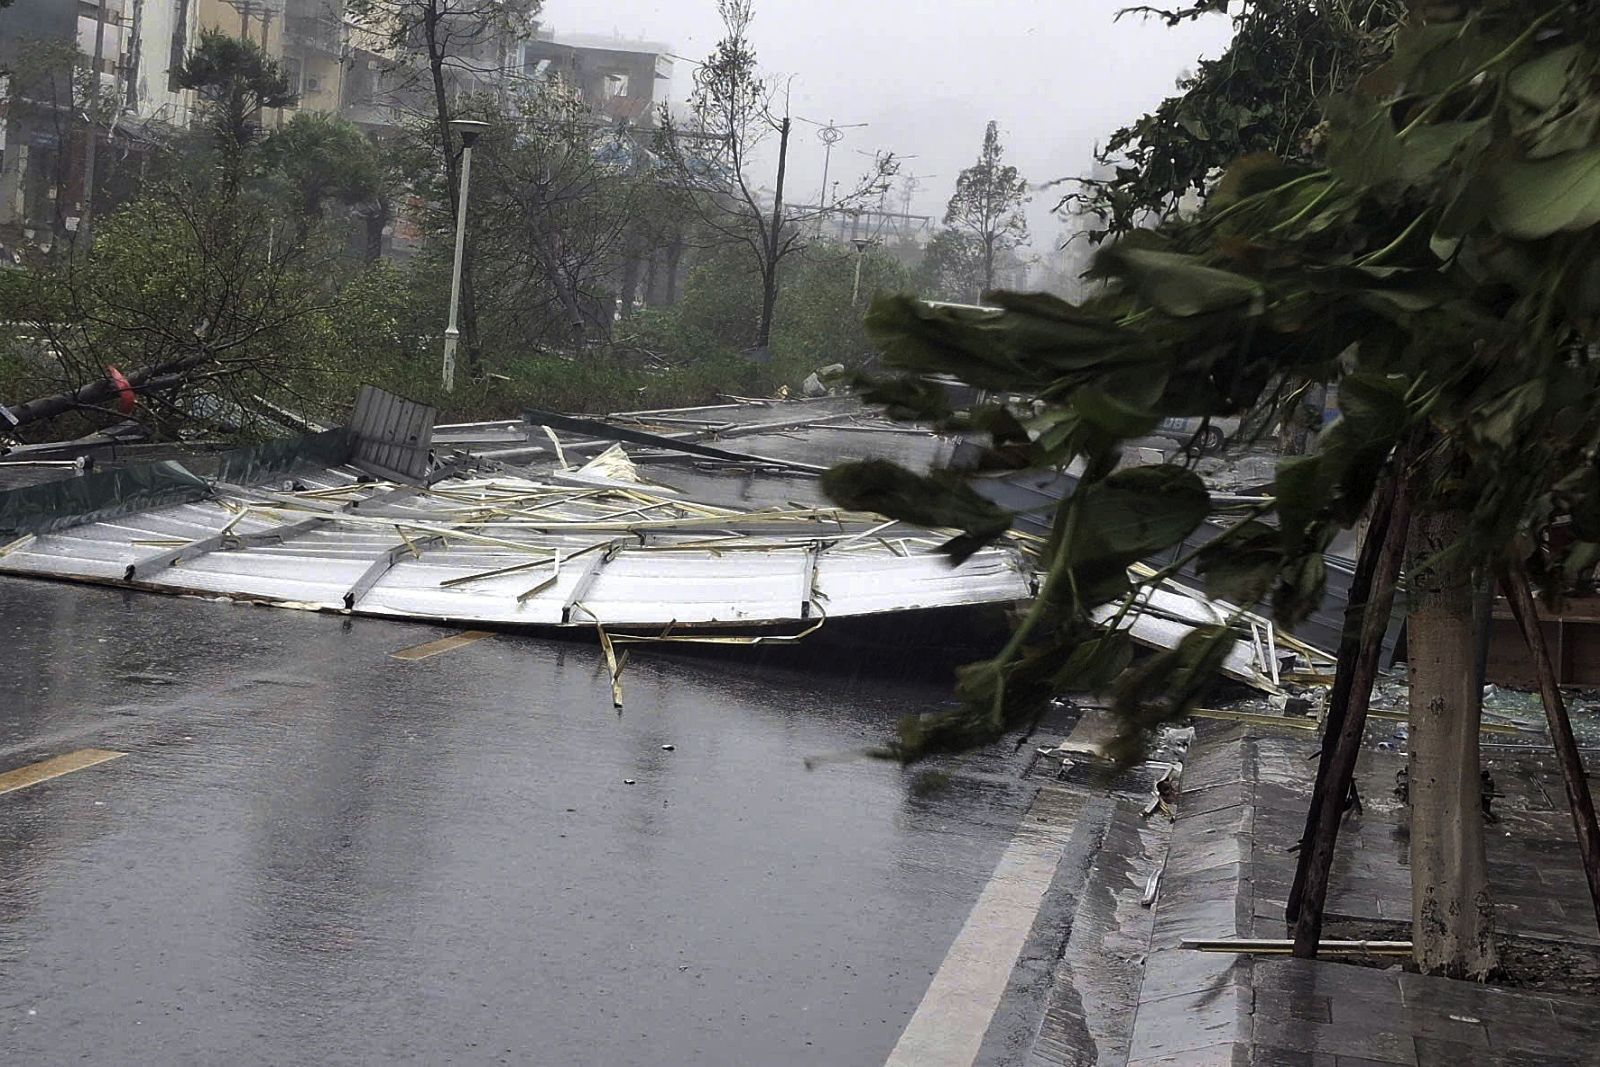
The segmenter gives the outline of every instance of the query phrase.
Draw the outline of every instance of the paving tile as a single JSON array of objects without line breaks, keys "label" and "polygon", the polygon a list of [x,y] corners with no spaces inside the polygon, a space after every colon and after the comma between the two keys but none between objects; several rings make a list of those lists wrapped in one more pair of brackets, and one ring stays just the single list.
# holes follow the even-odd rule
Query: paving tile
[{"label": "paving tile", "polygon": [[1600,1005],[1572,1003],[1568,1001],[1545,998],[1541,998],[1551,1010],[1556,1020],[1556,1025],[1561,1032],[1600,1047]]},{"label": "paving tile", "polygon": [[1177,810],[1182,817],[1192,816],[1226,808],[1236,808],[1249,801],[1251,796],[1248,783],[1236,781],[1198,788],[1185,789],[1179,801]]},{"label": "paving tile", "polygon": [[1250,1067],[1337,1067],[1337,1057],[1327,1053],[1302,1051],[1273,1046],[1256,1045],[1251,1051]]},{"label": "paving tile", "polygon": [[1186,1051],[1182,1053],[1129,1060],[1125,1067],[1248,1067],[1247,1054],[1242,1050],[1237,1049],[1232,1042],[1228,1042]]},{"label": "paving tile", "polygon": [[1230,954],[1197,952],[1190,950],[1172,948],[1152,951],[1145,959],[1144,978],[1140,990],[1141,1003],[1187,994],[1206,994],[1219,995],[1225,989],[1248,981],[1250,962],[1246,958]]},{"label": "paving tile", "polygon": [[[1452,1067],[1569,1067],[1580,1062],[1600,1065],[1600,1003],[1344,964],[1261,957],[1232,963],[1179,956],[1153,952],[1142,996],[1165,995],[1161,1010],[1145,1019],[1154,1027],[1181,1027],[1183,1019],[1225,1021],[1233,997],[1249,1005],[1248,1018],[1236,1024],[1241,1047],[1248,1038],[1249,1057],[1223,1059],[1223,1043],[1206,1032],[1175,1038],[1152,1028],[1146,1061],[1135,1059],[1129,1067],[1216,1062],[1353,1067],[1442,1064]],[[1179,870],[1200,872],[1166,899],[1166,936],[1223,925],[1227,909],[1207,902],[1210,894],[1234,890],[1239,932],[1252,936],[1283,937],[1283,909],[1297,860],[1288,850],[1301,834],[1314,764],[1301,759],[1316,740],[1267,738],[1237,743],[1217,740],[1237,733],[1203,733],[1185,780],[1187,804],[1174,829],[1169,875]],[[1505,929],[1590,944],[1600,941],[1562,811],[1537,811],[1548,791],[1523,759],[1497,761],[1496,775],[1507,783],[1489,841],[1491,871]],[[1401,757],[1384,753],[1364,762],[1360,780],[1367,809],[1342,826],[1328,904],[1329,918],[1404,923],[1410,919],[1408,815],[1390,793]],[[1165,1061],[1155,1044],[1175,1039],[1194,1045]]]},{"label": "paving tile", "polygon": [[1545,1055],[1552,1046],[1552,1036],[1559,1034],[1564,1041],[1580,1044],[1588,1044],[1596,1049],[1595,1058],[1600,1061],[1600,1022],[1591,1008],[1588,1029],[1565,1025],[1550,1015],[1540,1015],[1539,1007],[1530,1001],[1526,1014],[1509,1017],[1504,1013],[1496,1013],[1495,1018],[1484,1018],[1490,1049],[1496,1054]]},{"label": "paving tile", "polygon": [[1234,1041],[1240,1034],[1240,1021],[1247,1017],[1248,990],[1236,985],[1229,987],[1216,996],[1196,995],[1171,997],[1156,1001],[1141,1001],[1135,1016],[1129,1056],[1130,1061],[1208,1048],[1221,1043]]},{"label": "paving tile", "polygon": [[[1472,1045],[1418,1036],[1415,1040],[1417,1067],[1465,1067],[1470,1064],[1485,1067],[1579,1067],[1584,1062],[1576,1058],[1553,1053],[1486,1052]],[[1590,1058],[1588,1062],[1593,1065],[1594,1059]]]},{"label": "paving tile", "polygon": [[1192,899],[1211,899],[1225,892],[1231,896],[1235,886],[1245,875],[1245,864],[1237,860],[1196,871],[1169,871],[1163,877],[1160,885],[1161,895],[1157,908],[1172,902],[1179,902]]},{"label": "paving tile", "polygon": [[1341,999],[1401,1004],[1401,992],[1398,980],[1399,972],[1356,966],[1328,961],[1279,958],[1270,960],[1258,960],[1255,967],[1253,983],[1256,989],[1275,989],[1332,997],[1336,1012]]},{"label": "paving tile", "polygon": [[1201,899],[1190,898],[1179,902],[1164,902],[1155,915],[1154,943],[1163,946],[1176,946],[1183,938],[1230,938],[1238,935],[1237,904],[1230,883],[1229,890]]},{"label": "paving tile", "polygon": [[1412,1036],[1375,1027],[1356,1024],[1323,1024],[1300,1019],[1280,1020],[1257,1018],[1253,1030],[1254,1040],[1259,1043],[1307,1052],[1357,1056],[1403,1064],[1413,1064],[1415,1060]]},{"label": "paving tile", "polygon": [[1257,988],[1254,997],[1254,1012],[1257,1018],[1265,1017],[1280,1020],[1302,1019],[1315,1022],[1328,1023],[1333,1021],[1331,1008],[1332,1002],[1328,996],[1277,989],[1263,989]]}]

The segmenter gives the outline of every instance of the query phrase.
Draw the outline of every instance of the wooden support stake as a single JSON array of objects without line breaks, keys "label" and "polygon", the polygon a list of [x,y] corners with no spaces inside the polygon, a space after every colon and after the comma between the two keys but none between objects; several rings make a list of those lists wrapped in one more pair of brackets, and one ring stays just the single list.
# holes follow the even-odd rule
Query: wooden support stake
[{"label": "wooden support stake", "polygon": [[[1398,461],[1374,513],[1375,526],[1382,511],[1381,531],[1370,531],[1358,562],[1358,582],[1362,564],[1371,559],[1366,591],[1353,585],[1339,657],[1339,673],[1331,699],[1317,784],[1312,800],[1290,900],[1293,911],[1294,956],[1301,958],[1317,957],[1329,876],[1340,825],[1360,751],[1369,701],[1379,668],[1383,636],[1387,628],[1409,528],[1410,495],[1405,484],[1405,464]],[[1357,592],[1371,593],[1358,600]]]},{"label": "wooden support stake", "polygon": [[1396,481],[1391,477],[1381,489],[1369,518],[1350,585],[1333,681],[1325,710],[1319,764],[1302,837],[1295,875],[1287,898],[1285,920],[1291,931],[1299,916],[1311,850],[1307,845],[1316,835],[1338,739],[1344,725],[1355,664],[1362,648],[1361,637],[1364,632],[1361,613],[1370,601],[1374,574],[1391,521]]},{"label": "wooden support stake", "polygon": [[1519,561],[1516,565],[1501,565],[1498,576],[1514,617],[1522,632],[1532,657],[1552,741],[1561,768],[1578,843],[1581,860],[1589,887],[1598,925],[1600,921],[1600,826],[1566,707],[1558,683],[1556,669],[1550,658],[1525,568]]}]

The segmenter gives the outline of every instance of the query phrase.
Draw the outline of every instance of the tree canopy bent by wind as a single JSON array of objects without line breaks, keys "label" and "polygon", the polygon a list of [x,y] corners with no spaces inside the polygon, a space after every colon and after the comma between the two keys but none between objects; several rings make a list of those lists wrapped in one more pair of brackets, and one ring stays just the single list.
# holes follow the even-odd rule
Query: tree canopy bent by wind
[{"label": "tree canopy bent by wind", "polygon": [[[1044,587],[1001,655],[964,671],[961,711],[908,722],[885,754],[907,759],[987,742],[1033,722],[1053,695],[1078,688],[1110,693],[1132,743],[1201,702],[1239,631],[1228,625],[1200,626],[1175,649],[1136,659],[1128,630],[1096,619],[1128,620],[1151,581],[1129,573],[1133,562],[1178,545],[1213,509],[1207,486],[1185,465],[1118,468],[1123,446],[1167,417],[1248,413],[1282,377],[1338,384],[1340,417],[1322,433],[1317,453],[1280,464],[1270,498],[1197,553],[1210,593],[1244,607],[1262,606],[1287,627],[1306,617],[1324,591],[1323,553],[1336,533],[1357,523],[1386,483],[1408,500],[1413,763],[1412,862],[1417,963],[1427,971],[1482,978],[1496,967],[1477,782],[1479,694],[1472,684],[1471,589],[1499,562],[1525,565],[1549,595],[1600,560],[1600,265],[1600,26],[1590,3],[1496,0],[1476,6],[1415,4],[1386,61],[1325,108],[1326,133],[1312,161],[1255,154],[1233,161],[1197,218],[1130,234],[1100,250],[1093,270],[1108,283],[1105,293],[1078,305],[1044,295],[995,294],[993,311],[931,306],[903,297],[877,301],[868,323],[894,376],[869,384],[865,394],[899,414],[989,436],[989,466],[1083,467],[1080,488],[1060,505],[1044,554]],[[956,559],[1003,535],[1013,517],[976,494],[955,471],[924,477],[882,463],[839,467],[826,480],[836,501],[963,531],[948,547]],[[1024,408],[992,402],[954,413],[924,375],[951,374],[985,390],[1037,400]],[[1529,549],[1555,523],[1569,525],[1574,536]]]},{"label": "tree canopy bent by wind", "polygon": [[[1317,153],[1323,104],[1329,96],[1347,91],[1362,74],[1383,61],[1407,6],[1402,0],[1246,0],[1233,17],[1234,36],[1220,57],[1199,62],[1194,73],[1178,81],[1178,94],[1164,100],[1156,109],[1112,133],[1096,156],[1104,175],[1080,179],[1063,203],[1099,223],[1087,233],[1096,242],[1164,218],[1188,195],[1205,193],[1220,171],[1240,155],[1268,151],[1283,160],[1307,160]],[[1224,4],[1200,0],[1171,9],[1137,7],[1121,14],[1160,17],[1171,26],[1224,12]]]}]

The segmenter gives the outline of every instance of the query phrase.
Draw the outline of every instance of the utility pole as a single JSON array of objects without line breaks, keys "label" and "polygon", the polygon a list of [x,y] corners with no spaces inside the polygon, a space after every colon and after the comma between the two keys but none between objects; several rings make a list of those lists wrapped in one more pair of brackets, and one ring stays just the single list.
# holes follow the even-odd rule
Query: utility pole
[{"label": "utility pole", "polygon": [[78,234],[86,247],[91,239],[90,232],[93,207],[98,134],[98,113],[100,104],[101,74],[100,69],[104,55],[105,21],[105,5],[109,0],[96,0],[96,29],[90,85],[90,97],[86,117],[86,142],[84,158],[83,191],[83,204],[78,227]]},{"label": "utility pole", "polygon": [[[818,217],[816,235],[821,236],[824,216],[828,214],[829,204],[828,193],[829,187],[828,180],[831,161],[831,152],[834,145],[844,138],[843,130],[866,127],[867,123],[846,124],[842,126],[830,119],[826,125],[819,124],[818,137],[825,145],[825,157],[820,198],[822,210]],[[803,120],[811,123],[816,120]]]},{"label": "utility pole", "polygon": [[777,294],[777,273],[783,221],[783,195],[786,171],[787,150],[791,128],[791,119],[786,115],[780,123],[780,148],[771,224],[767,236],[765,262],[763,272],[763,305],[756,346],[761,352],[766,353],[769,347]]},{"label": "utility pole", "polygon": [[902,236],[907,239],[911,238],[910,224],[912,219],[912,205],[915,194],[923,188],[923,180],[938,176],[933,174],[907,174],[904,181],[903,203]]}]

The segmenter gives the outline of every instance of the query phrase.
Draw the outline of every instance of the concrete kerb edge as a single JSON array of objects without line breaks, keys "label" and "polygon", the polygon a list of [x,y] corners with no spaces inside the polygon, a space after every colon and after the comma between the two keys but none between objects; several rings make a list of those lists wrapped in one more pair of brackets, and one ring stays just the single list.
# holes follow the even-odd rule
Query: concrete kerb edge
[{"label": "concrete kerb edge", "polygon": [[[1247,1063],[1251,1048],[1253,1015],[1252,958],[1228,953],[1203,953],[1178,947],[1183,938],[1250,937],[1254,907],[1252,849],[1258,760],[1254,741],[1239,727],[1212,729],[1203,724],[1190,750],[1153,919],[1151,942],[1134,1016],[1128,1067],[1180,1062]],[[1234,783],[1243,786],[1219,806],[1214,799],[1186,812],[1184,799],[1203,790],[1210,799],[1222,795],[1216,787]]]}]

